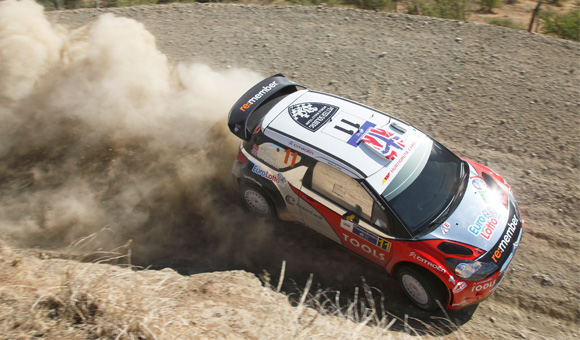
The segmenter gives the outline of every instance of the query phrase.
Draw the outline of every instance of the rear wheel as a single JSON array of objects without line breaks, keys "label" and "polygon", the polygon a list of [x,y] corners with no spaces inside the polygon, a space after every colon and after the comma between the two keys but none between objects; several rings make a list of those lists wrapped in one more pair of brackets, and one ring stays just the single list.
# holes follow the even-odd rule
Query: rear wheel
[{"label": "rear wheel", "polygon": [[436,301],[439,301],[444,308],[447,305],[444,299],[445,293],[439,280],[431,274],[422,269],[409,266],[402,266],[397,272],[397,278],[401,286],[405,293],[419,308],[430,311],[437,309],[439,306]]},{"label": "rear wheel", "polygon": [[275,210],[273,205],[271,201],[267,195],[263,193],[263,191],[254,186],[246,184],[241,184],[241,193],[242,199],[250,211],[260,216],[265,217],[273,217],[275,214]]}]

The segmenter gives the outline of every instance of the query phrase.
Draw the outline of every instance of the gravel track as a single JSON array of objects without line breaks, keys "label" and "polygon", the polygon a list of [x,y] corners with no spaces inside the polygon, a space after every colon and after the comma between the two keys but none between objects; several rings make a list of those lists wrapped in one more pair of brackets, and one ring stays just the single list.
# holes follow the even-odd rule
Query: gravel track
[{"label": "gravel track", "polygon": [[487,25],[396,14],[324,7],[268,7],[235,5],[189,4],[109,9],[74,10],[48,13],[49,19],[72,28],[79,27],[108,12],[138,20],[156,37],[158,47],[174,63],[202,62],[218,69],[244,67],[266,76],[279,72],[311,88],[337,94],[392,113],[416,125],[461,155],[487,165],[501,173],[511,185],[520,203],[525,220],[525,234],[511,271],[495,294],[461,322],[461,330],[471,338],[575,339],[579,334],[580,280],[578,261],[580,240],[579,213],[579,75],[580,45],[573,42]]}]

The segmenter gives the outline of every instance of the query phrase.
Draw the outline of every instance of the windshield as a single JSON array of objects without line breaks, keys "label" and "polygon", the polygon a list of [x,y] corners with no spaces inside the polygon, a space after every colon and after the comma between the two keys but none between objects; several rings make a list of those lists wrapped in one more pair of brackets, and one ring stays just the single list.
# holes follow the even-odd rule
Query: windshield
[{"label": "windshield", "polygon": [[[411,235],[415,236],[436,222],[443,223],[442,217],[448,217],[459,203],[457,197],[461,196],[466,187],[462,184],[467,177],[463,163],[459,158],[436,142],[433,143],[427,160],[427,154],[415,153],[416,157],[421,157],[427,161],[415,161],[409,160],[396,176],[402,176],[405,185],[402,189],[399,181],[394,181],[383,191],[382,195],[407,228]],[[395,191],[392,186],[399,186]]]}]

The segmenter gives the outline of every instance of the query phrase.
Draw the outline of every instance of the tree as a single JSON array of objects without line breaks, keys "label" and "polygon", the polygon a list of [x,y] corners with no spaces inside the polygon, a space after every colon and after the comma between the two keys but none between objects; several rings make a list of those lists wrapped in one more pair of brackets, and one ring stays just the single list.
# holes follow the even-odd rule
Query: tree
[{"label": "tree", "polygon": [[568,12],[563,14],[547,13],[542,14],[541,16],[544,22],[543,32],[547,34],[551,34],[564,39],[580,41],[580,9],[573,9]]},{"label": "tree", "polygon": [[493,13],[493,9],[497,8],[501,8],[503,4],[502,4],[501,0],[478,0],[478,2],[481,6],[480,11],[484,13]]}]

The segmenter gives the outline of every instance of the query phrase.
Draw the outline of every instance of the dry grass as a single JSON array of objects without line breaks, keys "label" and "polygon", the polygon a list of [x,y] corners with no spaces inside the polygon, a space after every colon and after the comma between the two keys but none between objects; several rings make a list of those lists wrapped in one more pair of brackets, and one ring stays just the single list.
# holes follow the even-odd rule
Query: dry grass
[{"label": "dry grass", "polygon": [[[3,244],[0,260],[0,339],[15,339],[41,338],[50,339],[346,339],[417,339],[430,338],[441,333],[431,326],[425,325],[431,335],[420,334],[408,325],[410,320],[398,318],[385,311],[385,298],[381,292],[363,283],[362,291],[356,291],[352,300],[344,306],[340,302],[340,293],[322,290],[312,291],[312,275],[298,296],[287,296],[279,293],[284,276],[284,263],[278,287],[263,284],[253,274],[237,271],[182,276],[170,269],[156,271],[136,268],[125,262],[122,266],[99,263],[82,263],[77,261],[52,258],[41,259],[29,253],[18,257],[18,252]],[[129,262],[130,245],[123,249],[115,249],[96,259],[97,262],[118,261]],[[82,239],[70,249],[75,249],[90,239]],[[395,324],[404,325],[396,331],[392,329]],[[455,332],[456,338],[462,338],[461,332]],[[295,301],[294,307],[288,302]]]}]

